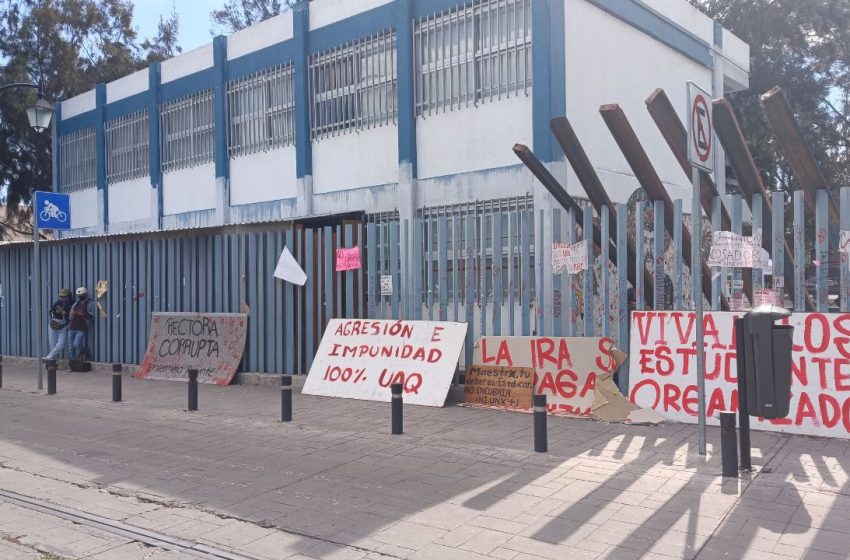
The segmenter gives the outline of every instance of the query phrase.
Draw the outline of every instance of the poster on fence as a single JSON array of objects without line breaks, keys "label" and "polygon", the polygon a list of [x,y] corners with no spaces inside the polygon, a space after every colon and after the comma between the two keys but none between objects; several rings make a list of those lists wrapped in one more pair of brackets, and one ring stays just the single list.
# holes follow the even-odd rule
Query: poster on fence
[{"label": "poster on fence", "polygon": [[546,394],[548,411],[558,414],[589,416],[608,421],[656,421],[662,419],[653,413],[640,415],[641,411],[620,393],[613,381],[613,374],[627,356],[615,347],[611,339],[598,337],[549,337],[483,336],[475,347],[473,362],[476,366],[522,367],[534,369],[534,394]]},{"label": "poster on fence", "polygon": [[552,243],[552,261],[553,273],[558,274],[565,271],[569,274],[575,274],[588,269],[588,248],[587,239],[579,242],[571,244],[563,243]]},{"label": "poster on fence", "polygon": [[464,380],[464,404],[491,408],[529,410],[532,406],[532,400],[535,370],[531,368],[507,366],[492,366],[472,365],[466,372]]},{"label": "poster on fence", "polygon": [[390,386],[394,383],[402,383],[404,403],[440,407],[444,405],[466,335],[467,324],[454,322],[341,319],[331,319],[327,326],[302,391],[305,394],[389,402],[391,397]]},{"label": "poster on fence", "polygon": [[340,247],[336,249],[336,271],[345,271],[359,269],[361,268],[360,248],[356,245],[355,247],[347,248]]},{"label": "poster on fence", "polygon": [[247,330],[247,315],[234,313],[160,313],[154,312],[151,319],[149,341],[143,361],[134,376],[141,378],[165,380],[188,381],[188,369],[198,369],[198,382],[222,385],[228,385],[235,374],[244,352]]},{"label": "poster on fence", "polygon": [[707,265],[711,267],[732,267],[766,269],[772,269],[772,263],[766,250],[761,247],[760,236],[754,237],[745,237],[728,231],[718,231],[713,234]]},{"label": "poster on fence", "polygon": [[[753,418],[750,425],[756,429],[811,435],[850,438],[850,313],[796,313],[782,323],[794,326],[794,343],[792,351],[791,411],[788,418],[767,420]],[[634,311],[632,315],[630,366],[630,399],[638,405],[653,408],[667,419],[695,423],[697,419],[697,391],[695,371],[694,315],[690,312],[670,311]],[[716,415],[719,410],[738,410],[736,344],[733,319],[741,314],[726,312],[706,312],[703,320],[706,364],[706,411],[709,424],[717,424]]]}]

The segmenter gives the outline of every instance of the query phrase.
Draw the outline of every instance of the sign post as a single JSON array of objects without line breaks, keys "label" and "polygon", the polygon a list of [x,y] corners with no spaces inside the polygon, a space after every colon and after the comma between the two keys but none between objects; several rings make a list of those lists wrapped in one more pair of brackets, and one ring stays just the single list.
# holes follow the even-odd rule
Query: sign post
[{"label": "sign post", "polygon": [[39,245],[40,229],[63,230],[70,230],[70,195],[66,193],[59,193],[44,191],[36,191],[34,195],[33,208],[33,217],[34,221],[33,232],[33,274],[32,283],[34,298],[35,355],[38,365],[37,390],[43,390],[43,362],[42,358],[43,346],[43,322],[41,304],[41,278]]},{"label": "sign post", "polygon": [[700,190],[700,171],[713,172],[713,132],[710,101],[711,95],[691,82],[687,82],[688,113],[688,158],[692,168],[692,233],[691,270],[695,316],[696,369],[698,402],[698,450],[701,455],[706,455],[705,361],[703,323],[703,305],[701,269],[702,261],[702,216]]}]

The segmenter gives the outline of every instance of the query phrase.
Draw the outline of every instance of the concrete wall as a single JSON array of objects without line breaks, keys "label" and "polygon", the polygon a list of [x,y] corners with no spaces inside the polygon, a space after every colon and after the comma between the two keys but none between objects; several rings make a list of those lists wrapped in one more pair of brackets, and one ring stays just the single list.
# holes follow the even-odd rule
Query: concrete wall
[{"label": "concrete wall", "polygon": [[230,205],[239,205],[293,198],[297,196],[295,162],[295,146],[289,146],[276,150],[245,155],[230,160],[231,181],[230,200]]},{"label": "concrete wall", "polygon": [[363,12],[392,2],[392,0],[316,0],[310,3],[310,29],[315,29],[323,27],[350,17]]},{"label": "concrete wall", "polygon": [[166,83],[200,71],[213,66],[213,45],[210,43],[200,47],[186,52],[174,58],[166,60],[161,63],[161,82]]},{"label": "concrete wall", "polygon": [[96,188],[89,188],[70,193],[71,219],[71,229],[92,228],[98,226],[98,192]]},{"label": "concrete wall", "polygon": [[313,142],[313,190],[317,194],[398,182],[398,134],[396,126],[383,126],[376,128],[324,138]]},{"label": "concrete wall", "polygon": [[227,58],[231,60],[250,53],[289,39],[293,37],[293,21],[292,12],[289,11],[237,32],[227,37]]},{"label": "concrete wall", "polygon": [[96,103],[95,90],[91,90],[87,92],[61,102],[62,112],[62,121],[75,116],[96,109]]},{"label": "concrete wall", "polygon": [[209,163],[194,167],[181,169],[163,174],[163,214],[177,214],[202,210],[212,209],[216,207],[216,192],[215,167],[213,163]]},{"label": "concrete wall", "polygon": [[116,183],[108,184],[108,212],[110,224],[147,219],[152,218],[152,190],[149,176]]},{"label": "concrete wall", "polygon": [[119,79],[106,85],[106,100],[108,104],[131,96],[135,94],[147,91],[149,87],[149,73],[147,67],[127,76]]}]

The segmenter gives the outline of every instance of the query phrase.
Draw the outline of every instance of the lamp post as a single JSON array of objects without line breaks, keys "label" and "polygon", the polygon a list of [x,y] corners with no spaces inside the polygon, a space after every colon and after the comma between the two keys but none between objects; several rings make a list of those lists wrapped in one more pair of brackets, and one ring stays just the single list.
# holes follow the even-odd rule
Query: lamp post
[{"label": "lamp post", "polygon": [[[43,389],[43,365],[41,357],[43,342],[43,335],[41,321],[42,312],[41,308],[40,289],[41,283],[39,249],[39,232],[36,222],[35,212],[33,212],[33,276],[32,283],[35,296],[34,298],[35,352],[38,365],[38,382],[37,387],[39,391]],[[52,104],[43,97],[43,83],[33,84],[24,82],[7,84],[0,86],[0,93],[14,88],[26,88],[37,89],[38,97],[34,105],[27,108],[27,114],[30,126],[37,132],[42,132],[49,128],[54,109]]]}]

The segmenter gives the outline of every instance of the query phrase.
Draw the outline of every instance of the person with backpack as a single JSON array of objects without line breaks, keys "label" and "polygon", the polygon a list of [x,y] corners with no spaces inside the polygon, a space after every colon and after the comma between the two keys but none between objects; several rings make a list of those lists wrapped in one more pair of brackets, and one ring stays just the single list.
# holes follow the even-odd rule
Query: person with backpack
[{"label": "person with backpack", "polygon": [[71,361],[84,361],[87,353],[86,348],[87,335],[93,327],[96,310],[95,303],[88,298],[88,290],[84,287],[80,287],[76,290],[77,300],[70,308],[69,323],[69,336],[71,347]]},{"label": "person with backpack", "polygon": [[57,360],[61,358],[67,343],[70,314],[72,304],[71,291],[65,287],[58,291],[58,298],[53,304],[49,311],[48,332],[48,337],[50,350],[45,359],[48,360]]}]

